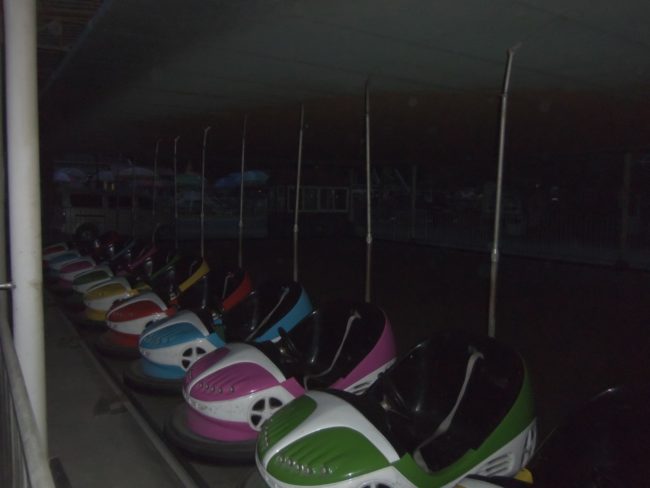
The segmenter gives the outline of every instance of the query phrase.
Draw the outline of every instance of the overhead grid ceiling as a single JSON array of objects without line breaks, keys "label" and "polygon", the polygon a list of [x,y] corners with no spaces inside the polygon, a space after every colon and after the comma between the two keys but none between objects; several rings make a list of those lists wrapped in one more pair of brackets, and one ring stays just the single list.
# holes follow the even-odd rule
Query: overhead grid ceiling
[{"label": "overhead grid ceiling", "polygon": [[[258,150],[280,155],[295,133],[297,104],[304,102],[324,155],[338,156],[327,145],[354,147],[361,134],[364,84],[369,80],[375,106],[373,126],[396,146],[387,153],[424,157],[409,146],[426,147],[428,152],[440,154],[445,146],[457,145],[456,156],[479,140],[486,146],[494,138],[507,49],[519,45],[513,64],[511,114],[515,144],[537,150],[552,139],[585,145],[619,147],[644,144],[650,125],[650,3],[644,0],[617,2],[602,0],[324,0],[169,0],[43,1],[39,3],[42,33],[39,54],[41,105],[41,128],[45,143],[59,151],[129,149],[184,131],[200,132],[201,126],[212,124],[234,155],[235,141],[244,114],[249,113],[252,143],[260,141]],[[89,19],[73,43],[57,44],[68,24],[50,12],[49,23],[42,21],[46,6],[69,4],[76,23]],[[48,50],[65,54],[53,68]]]}]

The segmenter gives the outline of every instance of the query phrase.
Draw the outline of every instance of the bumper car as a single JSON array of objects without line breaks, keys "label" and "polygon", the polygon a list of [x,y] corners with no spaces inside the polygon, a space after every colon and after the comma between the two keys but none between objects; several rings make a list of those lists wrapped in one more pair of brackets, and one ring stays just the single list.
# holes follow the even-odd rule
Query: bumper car
[{"label": "bumper car", "polygon": [[60,265],[55,265],[50,267],[51,274],[49,276],[50,280],[52,283],[52,288],[58,291],[68,291],[71,289],[70,285],[75,276],[88,271],[96,267],[99,263],[91,256],[79,256],[79,257],[66,261]]},{"label": "bumper car", "polygon": [[[179,298],[178,303],[166,309],[166,315],[161,319],[151,320],[145,324],[139,334],[122,335],[115,335],[115,339],[119,340],[123,355],[136,358],[140,358],[140,352],[138,344],[143,334],[161,324],[171,323],[184,325],[190,327],[197,324],[209,330],[214,330],[220,327],[222,313],[241,301],[253,289],[249,274],[243,271],[227,272],[221,269],[211,271],[202,277],[200,282]],[[125,373],[125,381],[132,386],[142,386],[145,390],[167,391],[166,378],[162,378],[159,383],[154,377],[152,385],[142,384],[138,369],[133,369],[133,364]],[[206,345],[200,346],[194,350],[194,354],[201,354]],[[137,374],[132,378],[128,373],[132,370]],[[172,388],[171,392],[178,393],[180,388]]]},{"label": "bumper car", "polygon": [[55,259],[65,255],[67,260],[81,255],[81,253],[66,242],[62,242],[47,246],[43,248],[42,253],[43,267],[47,267],[49,263]]},{"label": "bumper car", "polygon": [[312,311],[312,305],[305,290],[297,282],[283,283],[267,282],[244,297],[239,293],[231,298],[228,303],[224,302],[224,312],[218,325],[213,319],[188,311],[179,312],[176,316],[146,328],[140,337],[139,348],[142,357],[131,365],[125,375],[125,380],[132,386],[153,390],[180,393],[183,379],[186,372],[198,358],[222,346],[228,341],[265,341],[279,338],[279,328],[289,330]]},{"label": "bumper car", "polygon": [[134,253],[139,253],[144,245],[135,239],[130,239],[124,243],[109,246],[105,251],[101,262],[90,269],[75,270],[67,271],[61,270],[58,281],[55,285],[57,289],[70,292],[77,291],[74,287],[74,282],[86,284],[86,290],[96,284],[106,281],[112,277],[115,273],[125,269],[126,265],[133,259]]},{"label": "bumper car", "polygon": [[312,388],[330,388],[345,392],[352,397],[366,390],[395,360],[395,346],[391,326],[383,311],[374,305],[365,303],[335,302],[313,312],[287,333],[282,330],[280,340],[257,343],[230,343],[197,361],[185,377],[183,391],[185,402],[174,411],[165,426],[165,435],[178,447],[198,457],[215,461],[253,461],[257,439],[264,422],[282,407]]},{"label": "bumper car", "polygon": [[[324,486],[333,487],[405,487],[452,488],[469,475],[512,477],[529,461],[535,447],[536,427],[531,389],[524,362],[516,352],[489,338],[474,338],[449,333],[436,336],[420,344],[399,360],[361,396],[331,389],[310,392],[287,405],[263,424],[256,448],[256,462],[263,479],[272,487]],[[196,390],[206,394],[204,385]]]},{"label": "bumper car", "polygon": [[42,257],[43,265],[46,269],[49,264],[54,262],[56,260],[66,260],[81,256],[82,255],[91,253],[96,245],[99,243],[99,239],[92,242],[84,241],[80,241],[76,243],[64,241],[45,246],[42,250]]},{"label": "bumper car", "polygon": [[63,252],[68,250],[71,248],[68,242],[58,242],[44,247],[42,250],[42,255],[44,259],[48,256]]},{"label": "bumper car", "polygon": [[92,287],[110,280],[115,274],[113,267],[109,264],[102,263],[89,270],[87,270],[72,277],[72,280],[67,283],[60,283],[60,286],[70,288],[75,293],[81,296]]},{"label": "bumper car", "polygon": [[[137,254],[137,249],[133,249],[129,254],[138,255],[134,258],[124,257],[125,266],[118,265],[116,269],[107,265],[101,265],[75,278],[72,284],[72,293],[64,300],[63,305],[69,314],[80,316],[85,320],[85,311],[86,307],[84,300],[90,296],[89,292],[94,289],[101,290],[97,295],[101,295],[107,288],[112,289],[118,294],[125,291],[122,285],[139,290],[146,289],[159,272],[163,269],[165,265],[171,263],[173,255],[161,245],[150,244]],[[106,301],[112,303],[109,297]],[[110,287],[117,283],[117,287]]]},{"label": "bumper car", "polygon": [[53,266],[63,266],[67,262],[69,262],[74,259],[81,257],[82,255],[79,250],[73,249],[68,249],[63,251],[49,254],[43,256],[43,265],[46,272],[52,273],[54,270]]},{"label": "bumper car", "polygon": [[108,247],[120,242],[122,238],[117,232],[109,231],[91,241],[80,241],[76,243],[61,242],[43,248],[42,253],[43,266],[47,269],[52,268],[58,269],[68,261],[84,256],[90,256],[101,257]]},{"label": "bumper car", "polygon": [[179,297],[185,294],[189,289],[201,293],[200,285],[194,288],[197,284],[205,285],[208,280],[201,280],[209,271],[209,267],[206,261],[199,257],[186,256],[181,258],[159,284],[151,290],[142,292],[130,298],[114,303],[106,313],[106,325],[110,329],[98,338],[96,345],[100,352],[107,354],[129,358],[139,357],[138,340],[148,322],[157,321],[173,316],[178,310]]},{"label": "bumper car", "polygon": [[107,232],[89,244],[84,243],[80,244],[79,249],[69,249],[42,259],[45,269],[44,277],[47,283],[52,284],[56,290],[58,281],[63,277],[69,279],[77,274],[88,270],[94,267],[100,262],[111,258],[115,252],[115,246],[123,240],[116,232]]},{"label": "bumper car", "polygon": [[95,286],[106,282],[115,276],[128,276],[133,274],[151,258],[157,251],[157,246],[153,243],[148,243],[133,240],[128,244],[108,263],[102,264],[91,270],[76,276],[70,284],[73,292],[81,296]]},{"label": "bumper car", "polygon": [[459,484],[465,488],[532,488],[578,488],[621,488],[647,486],[650,478],[650,466],[647,461],[647,441],[650,436],[650,385],[637,384],[611,388],[596,396],[575,412],[551,434],[530,462],[527,479],[523,481],[496,477],[474,476],[463,481]]},{"label": "bumper car", "polygon": [[106,314],[115,301],[127,299],[158,286],[166,281],[176,265],[181,259],[181,255],[174,251],[158,250],[151,260],[146,260],[134,276],[116,276],[89,289],[83,296],[83,306],[81,321],[90,324],[98,324],[105,325]]}]

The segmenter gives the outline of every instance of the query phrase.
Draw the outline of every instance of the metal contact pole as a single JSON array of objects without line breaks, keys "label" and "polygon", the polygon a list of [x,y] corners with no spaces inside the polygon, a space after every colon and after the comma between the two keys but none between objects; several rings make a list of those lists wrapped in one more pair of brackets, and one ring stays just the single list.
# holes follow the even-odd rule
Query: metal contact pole
[{"label": "metal contact pole", "polygon": [[152,225],[153,229],[152,236],[152,242],[155,242],[158,228],[158,223],[156,220],[156,215],[158,175],[158,166],[159,146],[162,139],[157,139],[155,146],[153,168],[154,174],[153,178],[152,199]]},{"label": "metal contact pole", "polygon": [[[5,144],[4,137],[0,137],[0,229],[7,229],[6,212],[7,190],[6,180],[7,164],[5,153]],[[0,283],[6,284],[8,280],[7,265],[7,239],[0,239]],[[0,321],[3,320],[8,323],[8,312],[9,302],[7,294],[0,288]],[[4,53],[4,49],[0,47],[0,87],[0,93],[4,93],[4,64],[5,60]],[[4,117],[0,117],[0,134],[5,134],[5,122]],[[5,113],[5,106],[4,99],[0,99],[0,113]]]},{"label": "metal contact pole", "polygon": [[173,164],[174,184],[174,190],[173,194],[174,198],[174,232],[175,248],[178,249],[178,193],[177,170],[177,152],[178,140],[181,138],[178,135],[174,140]]},{"label": "metal contact pole", "polygon": [[4,4],[6,99],[6,106],[9,206],[9,229],[11,276],[15,288],[12,292],[12,303],[15,346],[40,435],[43,448],[47,451],[47,436],[43,300],[41,206],[37,92],[36,37],[36,2],[32,0],[6,0]]},{"label": "metal contact pole", "polygon": [[208,133],[212,128],[209,126],[204,129],[203,139],[202,156],[201,179],[201,198],[200,221],[200,250],[201,258],[205,258],[204,247],[205,223],[205,213],[204,209],[205,205],[205,170],[206,148],[207,137]]},{"label": "metal contact pole", "polygon": [[630,193],[632,166],[632,156],[630,153],[626,153],[624,158],[622,187],[620,195],[621,201],[621,212],[620,219],[621,217],[619,240],[619,261],[624,263],[627,257],[629,224]]},{"label": "metal contact pole", "polygon": [[508,94],[512,62],[514,54],[518,46],[508,49],[507,56],[507,61],[502,93],[501,106],[498,157],[498,169],[496,187],[493,244],[491,255],[490,289],[489,304],[488,327],[488,335],[495,338],[496,328],[496,302],[498,278],[500,226],[501,218],[502,189],[503,181],[503,171],[504,151]]},{"label": "metal contact pole", "polygon": [[[130,231],[131,236],[135,236],[135,206],[136,190],[135,192],[136,185],[135,166],[132,160],[131,162],[131,182],[132,186],[131,191],[131,233]],[[119,210],[119,199],[118,201],[118,212]]]},{"label": "metal contact pole", "polygon": [[153,178],[152,201],[152,216],[154,219],[154,224],[155,226],[156,205],[157,195],[158,173],[158,167],[159,147],[161,140],[160,138],[156,141],[155,146],[153,168],[154,173]]},{"label": "metal contact pole", "polygon": [[243,122],[242,133],[241,158],[241,170],[240,193],[240,207],[238,227],[239,234],[238,241],[238,265],[241,269],[243,265],[243,231],[244,227],[243,220],[244,185],[245,159],[246,140],[247,122],[248,116],[246,115]]},{"label": "metal contact pole", "polygon": [[413,241],[416,237],[416,231],[417,209],[417,172],[418,166],[414,163],[411,168],[411,220],[410,237]]},{"label": "metal contact pole", "polygon": [[293,280],[297,282],[298,280],[298,256],[299,212],[301,174],[303,145],[304,121],[304,105],[300,104],[300,125],[299,130],[298,153],[297,166],[296,187],[294,213],[293,238],[294,257],[293,264]]},{"label": "metal contact pole", "polygon": [[365,86],[365,144],[366,166],[366,183],[367,209],[366,258],[366,272],[365,295],[365,301],[370,303],[371,295],[371,274],[372,252],[372,224],[371,201],[371,170],[370,147],[370,89],[368,80]]}]

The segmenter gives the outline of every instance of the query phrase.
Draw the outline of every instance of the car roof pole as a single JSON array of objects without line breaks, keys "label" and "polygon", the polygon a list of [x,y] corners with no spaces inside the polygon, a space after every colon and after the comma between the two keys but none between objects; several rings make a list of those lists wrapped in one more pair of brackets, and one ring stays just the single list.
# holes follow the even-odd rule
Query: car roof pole
[{"label": "car roof pole", "polygon": [[202,154],[201,173],[201,197],[200,220],[200,254],[202,259],[205,259],[204,245],[205,223],[205,214],[204,209],[205,203],[205,170],[206,148],[207,136],[212,127],[208,126],[204,129],[203,138]]},{"label": "car roof pole", "polygon": [[155,144],[154,156],[153,165],[153,176],[152,199],[152,216],[155,220],[156,211],[156,207],[158,175],[158,168],[159,146],[162,139],[158,138]]},{"label": "car roof pole", "polygon": [[370,147],[370,80],[368,79],[365,85],[365,142],[366,186],[367,219],[366,248],[366,271],[365,294],[365,301],[370,303],[371,295],[371,274],[372,252],[372,233],[371,210],[371,170]]},{"label": "car roof pole", "polygon": [[158,182],[158,166],[159,146],[162,139],[158,138],[155,144],[154,156],[153,165],[153,176],[152,199],[152,226],[153,224],[152,242],[155,242],[156,230],[157,230],[156,213],[157,186]]},{"label": "car roof pole", "polygon": [[495,211],[493,237],[491,257],[490,288],[488,322],[488,335],[495,338],[496,330],[496,300],[499,264],[499,249],[503,176],[504,146],[505,138],[507,107],[507,103],[511,71],[513,57],[516,50],[519,46],[518,45],[507,50],[507,61],[502,93],[498,150],[498,162],[495,203]]},{"label": "car roof pole", "polygon": [[244,229],[243,220],[243,210],[244,188],[245,157],[247,121],[249,115],[245,115],[243,123],[242,132],[241,159],[241,170],[240,193],[240,203],[238,229],[239,234],[238,239],[238,267],[242,269],[243,263],[243,227]]},{"label": "car roof pole", "polygon": [[[131,231],[130,233],[133,237],[135,233],[135,205],[136,193],[135,189],[136,185],[136,172],[135,165],[133,161],[131,161]],[[119,212],[120,205],[118,201],[117,207]]]},{"label": "car roof pole", "polygon": [[296,184],[295,199],[294,214],[293,237],[293,247],[294,251],[293,264],[293,280],[297,282],[298,280],[298,244],[299,224],[300,190],[303,144],[304,122],[304,104],[301,103],[300,108],[300,116],[299,137],[298,146],[297,169]]},{"label": "car roof pole", "polygon": [[180,138],[180,136],[176,136],[174,140],[173,164],[174,186],[174,191],[173,195],[174,199],[174,236],[175,248],[178,249],[178,195],[177,172],[177,151],[178,141]]}]

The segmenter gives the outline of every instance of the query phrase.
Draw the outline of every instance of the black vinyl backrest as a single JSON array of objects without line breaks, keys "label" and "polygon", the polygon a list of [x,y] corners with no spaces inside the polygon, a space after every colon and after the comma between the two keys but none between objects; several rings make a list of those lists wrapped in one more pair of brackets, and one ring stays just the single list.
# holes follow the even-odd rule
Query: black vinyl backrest
[{"label": "black vinyl backrest", "polygon": [[[287,378],[293,377],[302,384],[308,383],[308,388],[326,388],[342,377],[348,374],[374,348],[382,334],[387,319],[382,310],[375,305],[358,302],[344,301],[336,301],[324,305],[310,313],[288,332],[283,332],[279,341],[256,344],[259,349],[276,364]],[[350,326],[346,337],[348,322]],[[358,316],[350,322],[351,317]]]},{"label": "black vinyl backrest", "polygon": [[248,341],[251,334],[260,335],[272,326],[295,306],[302,292],[302,287],[296,282],[277,283],[273,282],[265,282],[249,294],[245,299],[223,315],[226,341]]},{"label": "black vinyl backrest", "polygon": [[485,338],[473,340],[471,346],[481,353],[483,357],[477,363],[468,381],[464,395],[448,431],[423,446],[421,450],[422,457],[429,470],[436,471],[450,465],[466,453],[468,449],[477,449],[498,425],[513,405],[521,389],[525,373],[523,362],[515,351],[491,339]]},{"label": "black vinyl backrest", "polygon": [[198,283],[187,290],[187,292],[179,297],[179,305],[181,308],[194,310],[195,312],[200,309],[209,309],[216,312],[222,312],[222,297],[226,297],[234,291],[242,283],[244,276],[244,272],[240,269],[230,270],[224,267],[213,266],[211,265],[208,273],[200,279]]},{"label": "black vinyl backrest", "polygon": [[241,285],[244,280],[245,276],[244,270],[240,268],[232,269],[220,268],[215,275],[215,289],[220,291],[220,296],[224,299],[229,296]]},{"label": "black vinyl backrest", "polygon": [[115,269],[118,269],[125,266],[135,258],[144,247],[143,242],[135,239],[131,239],[119,246],[114,254],[109,261],[109,265]]},{"label": "black vinyl backrest", "polygon": [[[170,259],[169,254],[169,250],[167,249],[156,246],[150,256],[140,263],[138,267],[134,269],[133,276],[130,281],[134,283],[140,280],[150,283],[150,279],[151,275],[162,267]],[[143,251],[147,252],[148,250]]]},{"label": "black vinyl backrest", "polygon": [[[308,381],[309,388],[327,387],[350,372],[373,348],[379,340],[386,322],[386,317],[380,308],[371,304],[342,301],[330,303],[315,311],[293,328],[288,334],[296,349],[302,352],[299,369],[294,374],[302,384]],[[278,347],[282,345],[280,340]]]},{"label": "black vinyl backrest", "polygon": [[[521,388],[525,372],[523,362],[515,351],[487,337],[473,337],[467,334],[455,331],[440,333],[419,344],[399,360],[360,398],[344,397],[378,427],[401,454],[419,449],[429,468],[434,471],[449,464],[471,447],[477,447],[497,425],[516,399]],[[434,436],[441,423],[449,416],[460,397],[461,399],[449,428],[438,437]],[[463,394],[459,395],[465,382],[470,360],[478,352],[481,356],[475,363]]]},{"label": "black vinyl backrest", "polygon": [[183,255],[175,264],[159,276],[157,276],[152,286],[153,290],[164,300],[167,301],[179,295],[178,285],[191,276],[198,268],[202,262],[202,257],[191,255]]},{"label": "black vinyl backrest", "polygon": [[210,272],[200,278],[197,283],[188,289],[184,294],[179,297],[178,304],[181,309],[190,309],[194,310],[207,308],[209,300],[210,294],[215,292],[210,279],[212,273]]}]

